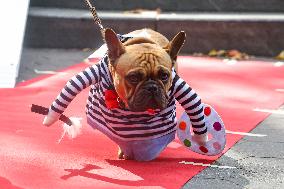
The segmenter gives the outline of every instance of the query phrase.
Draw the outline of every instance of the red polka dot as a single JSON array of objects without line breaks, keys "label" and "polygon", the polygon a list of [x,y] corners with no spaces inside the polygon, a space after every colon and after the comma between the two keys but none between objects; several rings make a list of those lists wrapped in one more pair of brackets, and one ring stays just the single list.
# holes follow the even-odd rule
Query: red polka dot
[{"label": "red polka dot", "polygon": [[208,151],[208,149],[206,147],[202,146],[199,147],[199,148],[203,153],[207,153]]},{"label": "red polka dot", "polygon": [[221,145],[217,142],[215,142],[214,141],[213,146],[216,150],[220,150],[221,149]]},{"label": "red polka dot", "polygon": [[181,130],[185,130],[186,128],[186,124],[183,120],[181,123],[180,121],[179,127]]},{"label": "red polka dot", "polygon": [[205,107],[204,109],[204,113],[207,117],[208,116],[211,114],[211,108],[209,107]]},{"label": "red polka dot", "polygon": [[221,125],[219,122],[215,122],[213,125],[213,126],[216,131],[220,131],[222,126]]}]

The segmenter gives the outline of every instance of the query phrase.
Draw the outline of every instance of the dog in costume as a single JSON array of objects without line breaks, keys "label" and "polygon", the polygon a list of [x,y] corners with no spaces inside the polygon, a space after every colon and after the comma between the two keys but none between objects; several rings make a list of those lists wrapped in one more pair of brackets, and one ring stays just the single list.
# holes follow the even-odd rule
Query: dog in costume
[{"label": "dog in costume", "polygon": [[[203,104],[197,93],[178,75],[177,64],[177,56],[185,41],[186,36],[184,32],[180,32],[170,41],[161,34],[150,29],[146,29],[134,31],[126,35],[117,35],[112,29],[104,29],[104,36],[106,44],[108,50],[100,61],[71,78],[51,105],[43,122],[44,125],[49,126],[61,118],[64,111],[79,92],[90,86],[90,90],[86,106],[87,121],[89,125],[105,134],[119,146],[118,158],[130,159],[141,161],[149,161],[155,159],[175,137],[176,131],[182,143],[190,149],[198,153],[209,155],[215,155],[221,153],[225,145],[225,131],[223,122],[214,109],[208,105]],[[176,117],[176,101],[181,104],[185,111],[179,122]],[[208,140],[208,132],[212,134],[212,139]],[[71,125],[74,124],[71,119]]]}]

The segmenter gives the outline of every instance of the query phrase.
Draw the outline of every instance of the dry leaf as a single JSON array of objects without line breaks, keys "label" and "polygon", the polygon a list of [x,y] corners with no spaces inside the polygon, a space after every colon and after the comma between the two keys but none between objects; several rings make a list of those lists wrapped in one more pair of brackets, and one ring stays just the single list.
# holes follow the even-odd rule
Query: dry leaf
[{"label": "dry leaf", "polygon": [[241,52],[237,50],[233,49],[234,50],[229,50],[227,53],[228,57],[241,57]]},{"label": "dry leaf", "polygon": [[240,60],[245,60],[249,59],[249,56],[245,53],[243,53],[239,51],[234,49],[232,50],[217,50],[213,49],[209,51],[208,55],[212,57],[222,57],[231,59]]},{"label": "dry leaf", "polygon": [[90,48],[83,48],[82,50],[83,52],[87,52],[91,50]]},{"label": "dry leaf", "polygon": [[208,55],[213,57],[216,56],[217,56],[217,51],[214,49],[213,49],[209,51]]},{"label": "dry leaf", "polygon": [[279,60],[284,60],[284,50],[280,52],[279,55],[278,54],[275,58]]},{"label": "dry leaf", "polygon": [[218,50],[217,52],[217,56],[220,57],[225,56],[226,55],[226,51],[224,50]]},{"label": "dry leaf", "polygon": [[160,8],[154,9],[156,10],[152,10],[137,8],[139,9],[136,9],[124,11],[124,14],[160,14],[162,12]]}]

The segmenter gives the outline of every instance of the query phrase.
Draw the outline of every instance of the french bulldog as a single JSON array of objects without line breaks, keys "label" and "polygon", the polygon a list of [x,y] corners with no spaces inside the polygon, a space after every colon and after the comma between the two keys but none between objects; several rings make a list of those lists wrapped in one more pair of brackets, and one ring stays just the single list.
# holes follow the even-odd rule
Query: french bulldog
[{"label": "french bulldog", "polygon": [[113,78],[115,90],[120,98],[130,110],[135,112],[144,111],[151,109],[158,109],[163,110],[168,105],[168,98],[167,94],[172,82],[172,75],[171,73],[174,65],[177,70],[176,63],[177,56],[184,43],[186,36],[185,32],[181,31],[170,41],[161,34],[150,29],[137,30],[128,34],[131,35],[136,35],[142,33],[148,37],[138,37],[130,39],[123,44],[118,39],[115,32],[110,29],[106,29],[105,34],[105,40],[108,48],[109,64],[109,68]]},{"label": "french bulldog", "polygon": [[[139,161],[146,161],[154,159],[175,137],[176,125],[176,118],[174,97],[178,100],[184,108],[191,120],[194,132],[197,134],[195,138],[198,143],[204,143],[207,139],[207,131],[204,120],[203,105],[199,97],[182,78],[177,75],[177,56],[185,42],[186,36],[185,32],[181,31],[170,41],[163,35],[150,29],[144,29],[131,32],[125,36],[132,36],[124,42],[119,39],[117,34],[111,29],[106,29],[104,35],[107,48],[107,58],[79,73],[68,82],[51,106],[47,115],[44,120],[43,124],[49,126],[59,119],[61,115],[77,94],[85,88],[91,85],[87,106],[87,121],[93,127],[101,131],[114,141],[121,147],[118,154],[119,158],[130,159],[135,159]],[[118,97],[120,107],[114,110],[110,109],[103,101],[107,102],[107,94],[108,90],[105,82],[110,83]],[[146,122],[136,121],[137,116]],[[150,116],[144,113],[148,112],[153,115]]]},{"label": "french bulldog", "polygon": [[[129,36],[143,34],[148,38],[142,37],[138,37],[130,39],[123,44],[118,40],[117,35],[112,29],[106,29],[105,34],[105,40],[108,48],[109,68],[113,78],[115,90],[120,98],[131,111],[145,111],[149,109],[158,109],[163,110],[168,105],[168,98],[167,94],[172,82],[172,76],[171,71],[174,66],[177,71],[177,66],[176,62],[177,56],[186,39],[186,35],[184,31],[179,32],[170,42],[166,37],[159,33],[150,29],[137,30],[128,34]],[[125,158],[123,152],[119,147],[118,156],[120,159]]]}]

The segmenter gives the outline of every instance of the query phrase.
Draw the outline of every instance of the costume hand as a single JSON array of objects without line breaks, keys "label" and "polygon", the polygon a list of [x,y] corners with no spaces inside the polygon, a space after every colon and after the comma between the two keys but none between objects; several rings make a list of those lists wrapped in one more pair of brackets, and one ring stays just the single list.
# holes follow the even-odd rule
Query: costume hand
[{"label": "costume hand", "polygon": [[208,134],[207,133],[200,135],[196,135],[196,133],[193,137],[193,140],[196,142],[200,145],[204,145],[208,140]]},{"label": "costume hand", "polygon": [[50,110],[48,114],[44,119],[43,121],[43,125],[48,126],[49,126],[56,122],[59,118],[61,114],[55,112],[51,110]]}]

